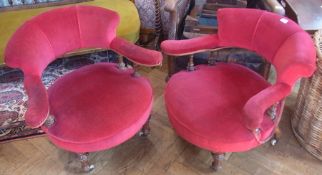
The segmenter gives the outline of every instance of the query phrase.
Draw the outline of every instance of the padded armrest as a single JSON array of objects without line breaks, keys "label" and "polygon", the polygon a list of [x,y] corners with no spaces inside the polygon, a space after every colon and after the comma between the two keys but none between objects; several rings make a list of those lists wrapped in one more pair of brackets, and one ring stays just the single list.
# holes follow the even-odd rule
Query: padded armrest
[{"label": "padded armrest", "polygon": [[244,120],[247,128],[253,131],[258,128],[260,128],[260,126],[263,120],[263,117],[267,109],[273,105],[287,96],[291,92],[291,88],[289,85],[282,83],[277,83],[263,90],[249,99],[245,105],[243,109],[245,116]]},{"label": "padded armrest", "polygon": [[27,111],[25,115],[25,120],[26,124],[32,128],[36,128],[41,126],[45,121],[49,113],[49,105],[47,92],[45,87],[42,82],[40,77],[36,76],[26,75],[25,73],[24,86],[25,87],[28,97],[28,107]]},{"label": "padded armrest", "polygon": [[162,62],[162,55],[160,52],[143,48],[129,42],[123,39],[117,37],[111,42],[110,47],[111,49],[126,57],[135,63],[147,66],[156,66],[161,64]]},{"label": "padded armrest", "polygon": [[215,34],[211,35],[208,35],[196,38],[184,40],[168,40],[164,41],[161,43],[161,47],[162,51],[168,55],[177,56],[185,55],[203,51],[215,48],[219,46],[219,43],[218,36]]}]

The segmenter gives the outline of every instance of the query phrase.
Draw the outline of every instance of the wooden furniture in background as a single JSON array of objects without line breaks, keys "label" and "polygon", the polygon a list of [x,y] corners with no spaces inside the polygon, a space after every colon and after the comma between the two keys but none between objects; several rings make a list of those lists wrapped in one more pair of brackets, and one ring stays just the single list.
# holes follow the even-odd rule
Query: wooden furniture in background
[{"label": "wooden furniture in background", "polygon": [[279,14],[283,16],[285,15],[285,9],[281,3],[279,1],[281,0],[258,0],[257,6],[258,6],[262,9],[263,9]]},{"label": "wooden furniture in background", "polygon": [[158,49],[158,46],[161,40],[168,39],[176,39],[182,31],[180,29],[183,24],[182,24],[185,17],[190,8],[193,4],[194,0],[135,0],[134,1],[139,13],[141,23],[140,36],[140,43],[147,46],[152,45],[153,48]]},{"label": "wooden furniture in background", "polygon": [[319,0],[283,0],[286,4],[285,10],[286,12],[286,16],[287,16],[297,22],[304,30],[309,31],[315,31],[321,29],[322,29],[322,8],[321,10],[322,2]]}]

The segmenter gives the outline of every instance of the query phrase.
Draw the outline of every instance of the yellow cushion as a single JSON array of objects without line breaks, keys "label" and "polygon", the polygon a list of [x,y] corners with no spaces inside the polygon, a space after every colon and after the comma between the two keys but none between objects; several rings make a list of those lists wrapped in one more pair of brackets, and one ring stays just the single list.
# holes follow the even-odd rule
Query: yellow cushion
[{"label": "yellow cushion", "polygon": [[[137,10],[135,6],[131,1],[127,0],[95,0],[77,4],[90,5],[97,6],[110,9],[118,12],[121,18],[119,28],[118,26],[117,32],[118,36],[126,39],[129,41],[134,42],[138,39],[140,24],[140,22]],[[27,9],[14,11],[2,12],[0,16],[0,64],[2,64],[4,57],[4,52],[6,45],[8,41],[12,35],[17,29],[20,26],[27,20],[37,15],[50,9],[57,8],[63,6],[54,6],[52,7],[41,8],[31,9]]]}]

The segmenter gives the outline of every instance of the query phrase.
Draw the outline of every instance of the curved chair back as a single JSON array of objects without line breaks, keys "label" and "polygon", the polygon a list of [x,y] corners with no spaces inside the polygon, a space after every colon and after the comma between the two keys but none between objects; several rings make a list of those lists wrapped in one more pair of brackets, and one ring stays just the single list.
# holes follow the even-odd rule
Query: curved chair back
[{"label": "curved chair back", "polygon": [[[239,47],[254,51],[261,55],[275,67],[276,71],[276,84],[250,98],[243,108],[247,115],[244,119],[247,127],[251,129],[259,128],[262,121],[261,117],[267,108],[283,99],[291,93],[291,89],[294,85],[296,80],[303,77],[308,77],[312,75],[316,67],[315,63],[316,53],[314,45],[310,36],[293,21],[285,17],[272,13],[260,10],[238,9],[224,9],[218,11],[218,38],[220,46]],[[275,127],[279,122],[279,115],[274,123]]]},{"label": "curved chair back", "polygon": [[254,51],[258,53],[274,65],[277,71],[277,82],[283,82],[291,86],[292,86],[297,79],[303,76],[307,76],[311,75],[315,68],[315,59],[315,52],[312,40],[307,33],[300,28],[296,23],[286,17],[282,17],[276,14],[260,10],[238,9],[220,9],[218,12],[218,37],[220,46],[237,47],[243,48]]},{"label": "curved chair back", "polygon": [[58,57],[68,52],[83,48],[104,48],[108,49],[112,40],[116,37],[116,28],[119,23],[119,17],[117,13],[103,8],[91,6],[77,6],[79,5],[51,10],[31,19],[22,25],[16,32],[8,43],[5,53],[5,62],[8,66],[22,69],[24,73],[40,75],[47,65]]}]

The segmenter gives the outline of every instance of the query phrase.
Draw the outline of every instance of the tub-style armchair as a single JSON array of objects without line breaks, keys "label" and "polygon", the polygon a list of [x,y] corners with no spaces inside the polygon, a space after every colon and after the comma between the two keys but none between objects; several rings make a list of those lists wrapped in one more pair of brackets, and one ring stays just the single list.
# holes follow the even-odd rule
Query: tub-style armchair
[{"label": "tub-style armchair", "polygon": [[[127,140],[143,128],[142,134],[146,135],[149,129],[147,124],[153,102],[152,89],[147,79],[139,76],[134,69],[126,68],[122,60],[122,55],[137,64],[148,66],[155,66],[160,65],[163,56],[158,52],[142,48],[116,36],[116,29],[120,19],[116,12],[99,7],[89,6],[70,6],[49,11],[33,18],[25,23],[17,30],[8,43],[5,53],[5,62],[9,67],[22,69],[24,76],[24,86],[28,95],[28,109],[25,115],[26,124],[33,128],[42,127],[51,141],[60,148],[78,153],[85,172],[94,169],[87,161],[87,153],[112,148]],[[47,90],[43,84],[41,78],[42,73],[49,63],[67,52],[75,51],[83,48],[101,48],[113,50],[121,55],[119,64],[107,63],[101,63],[82,67],[61,77]]]},{"label": "tub-style armchair", "polygon": [[187,70],[173,75],[168,82],[165,91],[165,102],[169,118],[175,131],[182,137],[189,142],[213,153],[214,158],[213,167],[216,171],[219,167],[220,155],[227,152],[240,152],[250,150],[264,143],[272,138],[280,120],[283,107],[283,99],[289,95],[294,84],[299,78],[311,76],[315,69],[315,49],[310,36],[291,20],[273,13],[251,9],[219,9],[218,14],[218,33],[197,38],[177,41],[173,40],[164,41],[161,45],[162,50],[166,55],[179,56],[225,47],[238,47],[254,51],[265,58],[275,67],[277,76],[275,84],[271,84],[256,73],[247,68],[231,63],[215,63],[209,60],[210,65],[193,66],[193,56],[191,56]]}]

